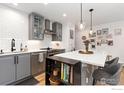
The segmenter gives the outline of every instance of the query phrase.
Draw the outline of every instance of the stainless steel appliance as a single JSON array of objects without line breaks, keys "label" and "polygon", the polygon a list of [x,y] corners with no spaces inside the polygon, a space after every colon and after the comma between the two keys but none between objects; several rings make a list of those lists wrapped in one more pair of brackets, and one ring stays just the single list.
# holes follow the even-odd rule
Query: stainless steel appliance
[{"label": "stainless steel appliance", "polygon": [[41,52],[34,52],[36,53],[31,53],[31,73],[32,75],[36,75],[44,72],[45,70],[45,66],[46,56],[46,52],[43,52],[44,56],[44,58],[43,62],[39,62],[39,56]]},{"label": "stainless steel appliance", "polygon": [[47,47],[49,48],[41,48],[41,50],[46,50],[47,52],[47,57],[52,56],[56,54],[64,53],[65,51],[65,49],[54,49]]}]

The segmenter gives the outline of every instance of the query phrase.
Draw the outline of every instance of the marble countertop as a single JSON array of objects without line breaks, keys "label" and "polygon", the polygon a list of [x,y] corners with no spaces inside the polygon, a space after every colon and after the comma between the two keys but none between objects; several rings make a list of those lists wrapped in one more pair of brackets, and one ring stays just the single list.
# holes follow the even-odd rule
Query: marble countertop
[{"label": "marble countertop", "polygon": [[48,50],[30,50],[28,51],[23,51],[25,52],[19,51],[9,52],[5,52],[2,54],[0,54],[0,57],[5,56],[13,55],[22,54],[30,53],[39,52],[44,52]]},{"label": "marble countertop", "polygon": [[104,67],[105,62],[107,54],[106,52],[95,52],[95,50],[93,54],[81,54],[77,52],[80,50],[76,51],[68,52],[64,53],[55,55],[55,56],[67,58],[71,59],[78,60],[83,63],[90,64],[92,65]]}]

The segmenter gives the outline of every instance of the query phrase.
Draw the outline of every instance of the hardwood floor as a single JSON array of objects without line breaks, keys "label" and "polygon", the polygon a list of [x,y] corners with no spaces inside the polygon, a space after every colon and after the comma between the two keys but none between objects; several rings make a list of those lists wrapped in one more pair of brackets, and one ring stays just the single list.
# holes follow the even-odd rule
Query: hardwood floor
[{"label": "hardwood floor", "polygon": [[121,72],[120,80],[119,85],[124,85],[124,66]]},{"label": "hardwood floor", "polygon": [[34,78],[39,82],[38,85],[45,85],[45,73],[41,74],[35,77]]}]

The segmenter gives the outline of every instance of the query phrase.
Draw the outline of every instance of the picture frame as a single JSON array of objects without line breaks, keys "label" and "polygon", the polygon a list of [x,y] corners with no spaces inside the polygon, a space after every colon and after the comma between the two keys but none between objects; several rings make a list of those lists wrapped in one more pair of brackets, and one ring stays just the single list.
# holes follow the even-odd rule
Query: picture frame
[{"label": "picture frame", "polygon": [[95,42],[95,39],[90,39],[91,44],[93,42]]},{"label": "picture frame", "polygon": [[120,28],[116,28],[118,29],[114,29],[114,34],[117,35],[121,35],[122,33],[122,29]]},{"label": "picture frame", "polygon": [[107,40],[105,39],[101,39],[101,44],[107,44]]},{"label": "picture frame", "polygon": [[113,40],[108,40],[107,42],[109,46],[113,46]]},{"label": "picture frame", "polygon": [[96,32],[91,33],[93,34],[89,34],[89,37],[96,37]]},{"label": "picture frame", "polygon": [[97,35],[101,35],[102,31],[101,30],[97,30]]},{"label": "picture frame", "polygon": [[109,34],[105,37],[108,39],[112,39],[112,34]]},{"label": "picture frame", "polygon": [[82,40],[86,40],[86,36],[82,36]]},{"label": "picture frame", "polygon": [[102,35],[108,35],[109,31],[109,28],[102,28]]}]

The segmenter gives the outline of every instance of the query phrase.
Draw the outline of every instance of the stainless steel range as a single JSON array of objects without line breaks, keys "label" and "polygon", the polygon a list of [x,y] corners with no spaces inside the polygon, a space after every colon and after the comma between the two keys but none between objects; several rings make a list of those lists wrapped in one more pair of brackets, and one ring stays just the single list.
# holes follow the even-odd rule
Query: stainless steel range
[{"label": "stainless steel range", "polygon": [[56,54],[64,53],[65,51],[65,49],[54,49],[47,47],[49,48],[42,48],[39,50],[47,50],[47,57],[52,56]]}]

